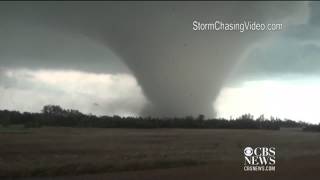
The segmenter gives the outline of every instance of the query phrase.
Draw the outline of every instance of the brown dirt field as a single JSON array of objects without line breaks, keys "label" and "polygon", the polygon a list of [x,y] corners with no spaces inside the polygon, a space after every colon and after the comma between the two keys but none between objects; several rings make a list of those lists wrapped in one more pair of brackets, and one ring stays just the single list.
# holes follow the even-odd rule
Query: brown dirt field
[{"label": "brown dirt field", "polygon": [[[221,179],[225,178],[250,179],[320,179],[320,133],[313,133],[303,132],[298,129],[289,129],[277,131],[257,130],[227,130],[175,129],[99,129],[89,128],[85,129],[73,128],[41,128],[39,129],[32,129],[30,133],[0,133],[0,175],[3,179],[12,176],[22,176],[26,179],[51,179],[55,180],[74,179],[124,179],[169,179]],[[276,172],[243,172],[243,148],[247,146],[276,146]],[[29,177],[34,175],[39,177]]]},{"label": "brown dirt field", "polygon": [[190,180],[201,180],[224,179],[237,179],[241,180],[256,179],[279,179],[283,180],[314,179],[320,179],[320,168],[319,164],[320,160],[320,156],[305,157],[295,158],[291,160],[279,161],[277,168],[275,172],[246,172],[242,171],[241,167],[241,163],[231,162],[218,162],[215,164],[191,167],[182,167],[178,168],[162,169],[138,171],[111,173],[89,175],[75,176],[70,176],[50,178],[27,178],[30,180],[38,180],[42,179],[47,180],[83,180],[87,179],[94,180],[100,180],[104,179],[113,180],[175,180],[179,179]]}]

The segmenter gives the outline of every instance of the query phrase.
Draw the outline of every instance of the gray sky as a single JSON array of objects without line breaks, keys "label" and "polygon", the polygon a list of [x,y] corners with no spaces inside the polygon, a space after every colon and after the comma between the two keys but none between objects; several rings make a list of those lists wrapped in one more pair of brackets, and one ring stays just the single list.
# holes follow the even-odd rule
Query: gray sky
[{"label": "gray sky", "polygon": [[[228,116],[234,114],[235,108],[239,114],[252,108],[237,97],[244,96],[229,88],[240,88],[242,93],[246,89],[246,81],[264,82],[267,80],[296,83],[302,79],[312,79],[305,87],[317,83],[319,51],[319,39],[317,35],[319,28],[319,3],[297,2],[117,2],[0,2],[0,40],[0,96],[1,100],[0,108],[37,111],[44,105],[49,103],[59,104],[66,107],[79,109],[87,113],[132,115],[175,116],[197,115],[202,113],[208,116]],[[238,32],[222,31],[198,32],[192,30],[192,22],[195,20],[206,22],[218,20],[229,22],[240,22],[244,20],[251,20],[263,23],[283,23],[284,29],[278,32]],[[256,108],[251,110],[257,113],[270,113],[271,111]],[[291,117],[303,118],[303,115]],[[259,88],[255,91],[263,92]]]}]

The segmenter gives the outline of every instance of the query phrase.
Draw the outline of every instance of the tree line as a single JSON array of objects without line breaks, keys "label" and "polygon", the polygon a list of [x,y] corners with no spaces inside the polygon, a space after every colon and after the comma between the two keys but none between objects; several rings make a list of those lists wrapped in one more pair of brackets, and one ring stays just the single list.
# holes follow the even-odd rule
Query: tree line
[{"label": "tree line", "polygon": [[[298,122],[286,119],[282,120],[278,118],[271,117],[268,119],[263,116],[254,119],[253,115],[246,114],[234,119],[226,119],[220,118],[210,119],[206,119],[204,115],[200,115],[196,117],[191,116],[183,117],[162,118],[150,117],[121,117],[116,115],[112,116],[97,116],[84,114],[77,110],[69,109],[64,109],[57,105],[47,105],[42,108],[41,113],[20,112],[16,111],[0,110],[0,124],[4,127],[12,125],[22,125],[27,128],[38,128],[44,126],[67,127],[79,127],[86,128],[84,127],[107,128],[198,128],[209,129],[213,128],[224,129],[264,129],[277,130],[282,127],[293,128],[301,127],[305,130],[310,130],[307,128],[313,126],[303,122]],[[320,131],[319,125],[317,126],[319,131]]]}]

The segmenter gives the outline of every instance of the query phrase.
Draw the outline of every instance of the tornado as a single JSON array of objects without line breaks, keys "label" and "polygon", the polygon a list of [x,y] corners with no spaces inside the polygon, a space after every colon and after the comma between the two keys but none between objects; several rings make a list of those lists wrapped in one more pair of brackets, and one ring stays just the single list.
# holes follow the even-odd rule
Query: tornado
[{"label": "tornado", "polygon": [[[254,45],[269,37],[282,32],[250,31],[202,31],[194,30],[194,22],[207,23],[213,23],[217,21],[228,23],[241,23],[245,21],[253,21],[261,23],[283,23],[285,27],[306,21],[309,5],[305,2],[170,2],[52,2],[48,3],[35,2],[22,6],[11,2],[1,7],[6,16],[11,16],[14,21],[44,26],[54,30],[81,34],[103,44],[117,54],[128,67],[136,78],[144,93],[150,103],[146,106],[141,115],[146,116],[168,117],[195,116],[202,114],[208,117],[215,117],[215,111],[212,105],[230,72],[245,53]],[[10,11],[4,6],[10,6]]]}]

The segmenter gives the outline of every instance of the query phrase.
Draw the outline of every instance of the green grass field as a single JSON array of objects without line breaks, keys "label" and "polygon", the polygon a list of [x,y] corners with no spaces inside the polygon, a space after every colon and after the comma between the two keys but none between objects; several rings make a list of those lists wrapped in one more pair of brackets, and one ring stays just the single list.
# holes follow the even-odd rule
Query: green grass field
[{"label": "green grass field", "polygon": [[289,160],[295,158],[320,155],[320,133],[315,133],[303,132],[299,129],[282,129],[278,131],[262,130],[230,130],[208,129],[110,129],[88,128],[65,128],[9,129],[0,128],[0,177],[52,176],[77,175],[95,173],[100,173],[180,167],[209,165],[219,162],[234,162],[242,170],[243,154],[243,148],[247,146],[272,146],[276,147],[276,156],[277,162]]}]

